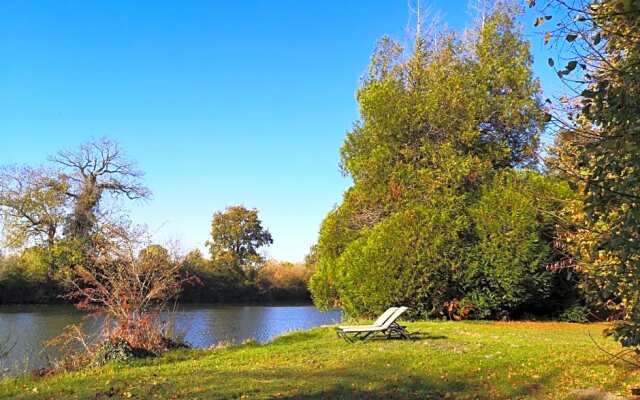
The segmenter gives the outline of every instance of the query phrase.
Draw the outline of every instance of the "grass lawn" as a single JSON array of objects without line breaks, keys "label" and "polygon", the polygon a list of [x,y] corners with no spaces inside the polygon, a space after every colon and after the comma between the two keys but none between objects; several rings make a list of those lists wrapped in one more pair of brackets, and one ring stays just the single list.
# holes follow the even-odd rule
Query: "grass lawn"
[{"label": "grass lawn", "polygon": [[576,389],[592,388],[616,394],[628,395],[630,387],[640,386],[640,372],[621,362],[610,361],[608,356],[596,348],[589,337],[589,332],[598,343],[611,351],[619,350],[619,345],[601,335],[604,325],[517,322],[511,323],[477,322],[419,322],[408,324],[411,331],[421,330],[423,338],[414,341],[380,340],[349,344],[338,339],[332,328],[320,328],[307,332],[289,334],[264,345],[253,344],[210,350],[175,351],[159,358],[139,361],[131,364],[112,364],[100,369],[93,369],[41,379],[28,378],[10,379],[0,383],[0,399],[100,399],[117,398],[154,399],[254,399],[277,398],[286,399],[355,398],[378,399],[501,399],[534,398],[544,399],[589,398],[574,395]]}]

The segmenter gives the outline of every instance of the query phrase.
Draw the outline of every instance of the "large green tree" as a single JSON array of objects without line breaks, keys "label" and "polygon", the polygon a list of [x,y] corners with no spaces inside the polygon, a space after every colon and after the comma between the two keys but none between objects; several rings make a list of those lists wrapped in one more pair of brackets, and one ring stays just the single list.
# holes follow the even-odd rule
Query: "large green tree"
[{"label": "large green tree", "polygon": [[273,244],[273,238],[267,229],[263,228],[256,209],[248,209],[243,206],[232,206],[214,214],[211,226],[211,240],[207,242],[213,263],[219,266],[229,267],[241,276],[249,278],[264,259],[259,253],[259,248]]},{"label": "large green tree", "polygon": [[[345,194],[342,204],[331,212],[322,224],[317,249],[317,268],[310,284],[316,304],[327,307],[338,302],[353,314],[381,312],[387,306],[401,304],[410,305],[415,313],[425,316],[447,313],[455,317],[512,315],[537,296],[548,296],[555,277],[544,268],[555,257],[550,246],[552,222],[543,217],[546,207],[557,207],[554,201],[540,204],[524,194],[539,188],[560,196],[565,192],[561,183],[538,184],[539,174],[521,171],[535,164],[539,137],[544,125],[544,114],[539,97],[539,85],[532,75],[529,47],[515,21],[516,7],[498,6],[474,27],[463,34],[433,29],[423,35],[418,34],[412,49],[405,49],[389,38],[382,39],[372,58],[371,66],[357,94],[361,118],[348,134],[341,151],[343,171],[353,178],[354,185]],[[503,245],[493,245],[493,240],[500,240]]]}]

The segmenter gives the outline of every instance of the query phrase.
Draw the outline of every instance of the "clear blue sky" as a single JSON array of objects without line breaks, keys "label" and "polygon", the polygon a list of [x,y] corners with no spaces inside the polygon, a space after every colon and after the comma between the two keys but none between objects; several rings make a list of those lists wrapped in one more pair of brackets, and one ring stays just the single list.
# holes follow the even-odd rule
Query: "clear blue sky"
[{"label": "clear blue sky", "polygon": [[[403,41],[410,15],[405,0],[367,1],[121,1],[3,0],[0,6],[0,163],[38,164],[61,148],[72,148],[89,139],[105,136],[117,140],[146,173],[146,182],[155,194],[149,203],[128,205],[135,221],[148,224],[159,240],[178,238],[185,248],[201,247],[208,237],[213,212],[238,203],[257,208],[276,241],[267,254],[280,259],[301,260],[316,237],[322,217],[338,202],[351,181],[339,174],[339,148],[346,132],[358,117],[355,91],[377,40],[385,33]],[[443,21],[456,30],[464,27],[471,20],[466,0],[422,0],[423,5],[440,14]],[[548,86],[557,84],[546,66],[546,55],[540,55],[541,39],[534,36],[535,69]]]}]

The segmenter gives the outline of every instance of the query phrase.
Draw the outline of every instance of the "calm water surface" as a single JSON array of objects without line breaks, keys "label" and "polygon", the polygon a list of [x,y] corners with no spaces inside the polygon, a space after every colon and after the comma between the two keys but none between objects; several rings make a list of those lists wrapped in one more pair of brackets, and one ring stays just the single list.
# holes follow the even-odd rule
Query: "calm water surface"
[{"label": "calm water surface", "polygon": [[[343,316],[340,310],[321,312],[312,306],[237,306],[203,305],[185,305],[171,316],[176,332],[185,338],[193,347],[204,348],[224,341],[237,343],[249,339],[265,342],[286,332],[309,329],[317,326],[338,323]],[[0,342],[8,336],[14,345],[8,358],[2,361],[1,368],[5,374],[14,374],[42,366],[47,356],[55,358],[56,354],[45,355],[42,349],[42,342],[50,339],[60,334],[65,326],[74,323],[83,323],[87,331],[96,331],[97,323],[92,320],[83,320],[83,315],[70,306],[40,306],[0,306]]]}]

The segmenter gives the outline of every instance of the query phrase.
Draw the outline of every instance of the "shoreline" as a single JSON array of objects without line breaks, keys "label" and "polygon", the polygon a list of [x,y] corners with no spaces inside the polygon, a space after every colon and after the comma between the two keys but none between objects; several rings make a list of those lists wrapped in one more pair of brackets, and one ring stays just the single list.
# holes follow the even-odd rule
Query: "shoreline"
[{"label": "shoreline", "polygon": [[611,352],[619,350],[619,344],[601,336],[603,324],[584,324],[533,322],[484,322],[422,321],[407,324],[410,331],[423,333],[417,341],[377,340],[349,344],[337,338],[331,325],[282,335],[264,344],[252,341],[237,345],[225,345],[199,350],[177,350],[156,358],[142,359],[127,363],[112,363],[100,368],[87,369],[43,378],[23,377],[0,380],[0,398],[26,399],[72,398],[194,398],[219,399],[236,398],[253,399],[280,398],[295,399],[348,398],[396,399],[456,399],[565,398],[573,392],[590,388],[601,392],[627,395],[640,379],[640,372],[620,362],[609,362],[607,355],[596,350],[590,336]]}]

